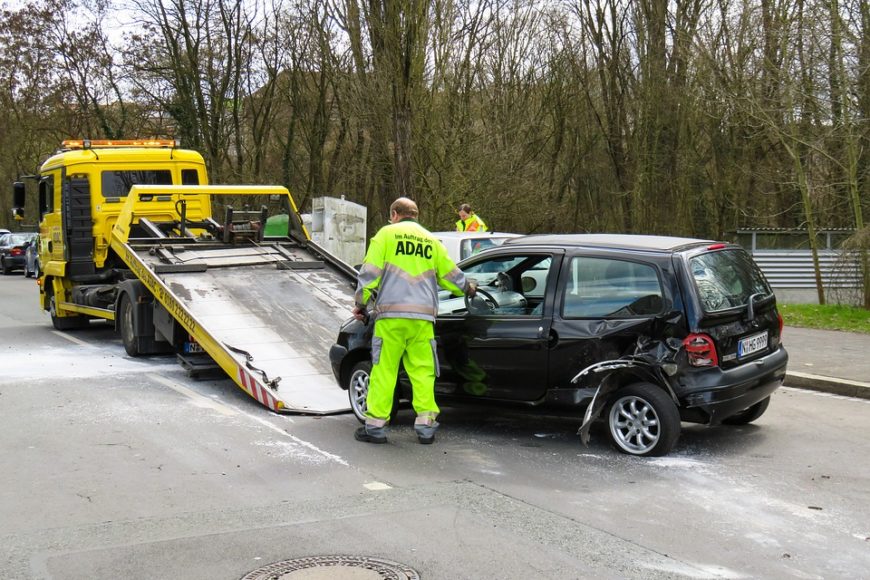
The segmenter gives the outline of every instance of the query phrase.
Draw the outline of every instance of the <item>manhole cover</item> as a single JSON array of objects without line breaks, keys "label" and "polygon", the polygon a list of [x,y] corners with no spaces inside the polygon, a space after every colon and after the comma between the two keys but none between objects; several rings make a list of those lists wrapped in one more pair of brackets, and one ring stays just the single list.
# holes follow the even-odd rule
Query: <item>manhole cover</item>
[{"label": "manhole cover", "polygon": [[358,556],[318,556],[294,559],[273,563],[255,570],[243,576],[241,580],[379,580],[383,579],[394,580],[419,580],[420,576],[416,571],[402,564],[378,558]]}]

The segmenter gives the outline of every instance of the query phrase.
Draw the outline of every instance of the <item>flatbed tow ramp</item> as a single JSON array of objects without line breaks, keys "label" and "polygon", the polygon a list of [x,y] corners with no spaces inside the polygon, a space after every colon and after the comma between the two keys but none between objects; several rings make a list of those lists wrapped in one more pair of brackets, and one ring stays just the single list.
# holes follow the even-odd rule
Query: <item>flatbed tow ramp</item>
[{"label": "flatbed tow ramp", "polygon": [[[262,222],[250,229],[250,221],[215,223],[200,212],[198,202],[205,189],[209,196],[232,195],[286,196],[295,213],[295,205],[284,187],[261,186],[133,186],[112,232],[111,247],[156,302],[152,311],[157,337],[171,342],[172,328],[180,327],[186,335],[183,350],[194,354],[202,350],[245,392],[272,411],[318,414],[330,414],[350,410],[345,392],[336,385],[326,355],[340,325],[350,316],[357,271],[313,243],[300,223],[292,222],[287,238],[265,238],[261,235],[245,236],[247,228],[255,233],[264,226]],[[126,310],[119,299],[116,317],[121,333],[136,333],[136,308],[131,304]]]}]

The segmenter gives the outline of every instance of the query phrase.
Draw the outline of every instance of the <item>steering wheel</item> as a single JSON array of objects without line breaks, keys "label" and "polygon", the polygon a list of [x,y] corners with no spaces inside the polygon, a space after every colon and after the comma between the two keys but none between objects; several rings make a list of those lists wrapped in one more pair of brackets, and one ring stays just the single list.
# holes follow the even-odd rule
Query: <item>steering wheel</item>
[{"label": "steering wheel", "polygon": [[[466,309],[469,313],[478,314],[492,314],[498,306],[498,303],[494,297],[489,292],[479,288],[477,288],[474,298],[470,298],[467,294],[464,297]],[[473,305],[473,303],[478,297],[480,295],[482,305]]]}]

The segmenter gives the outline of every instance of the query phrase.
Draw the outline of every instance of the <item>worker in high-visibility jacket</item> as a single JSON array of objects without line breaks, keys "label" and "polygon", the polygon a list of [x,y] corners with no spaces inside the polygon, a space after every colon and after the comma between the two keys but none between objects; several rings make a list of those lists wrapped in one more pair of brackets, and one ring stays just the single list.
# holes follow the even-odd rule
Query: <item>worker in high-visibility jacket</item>
[{"label": "worker in high-visibility jacket", "polygon": [[[375,322],[372,343],[372,368],[366,400],[366,423],[354,433],[357,440],[372,443],[386,443],[387,427],[392,408],[400,361],[404,367],[413,387],[413,406],[416,413],[415,430],[420,444],[432,443],[439,424],[436,420],[439,412],[434,393],[434,382],[438,373],[434,323],[438,308],[439,287],[458,295],[476,293],[476,284],[466,278],[449,257],[443,245],[417,222],[418,210],[416,202],[401,196],[390,206],[390,224],[380,229],[372,239],[359,273],[353,313],[357,319],[364,320],[370,313]],[[368,309],[369,303],[374,297],[374,305]]]},{"label": "worker in high-visibility jacket", "polygon": [[467,231],[472,231],[485,232],[489,230],[483,220],[474,212],[469,204],[464,203],[459,206],[458,210],[459,220],[455,223],[456,227],[456,231],[460,232]]}]

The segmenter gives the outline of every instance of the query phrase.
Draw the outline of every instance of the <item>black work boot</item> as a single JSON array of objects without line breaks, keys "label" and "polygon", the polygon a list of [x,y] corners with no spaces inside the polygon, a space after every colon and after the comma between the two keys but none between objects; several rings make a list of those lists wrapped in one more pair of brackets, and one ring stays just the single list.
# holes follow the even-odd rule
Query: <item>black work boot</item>
[{"label": "black work boot", "polygon": [[387,443],[387,439],[385,435],[378,436],[370,434],[366,429],[366,427],[362,426],[357,429],[354,434],[355,440],[368,443],[379,444],[383,444]]},{"label": "black work boot", "polygon": [[419,422],[421,423],[415,423],[415,430],[420,444],[428,445],[433,443],[435,438],[435,433],[439,425],[438,421],[431,421],[427,423]]}]

